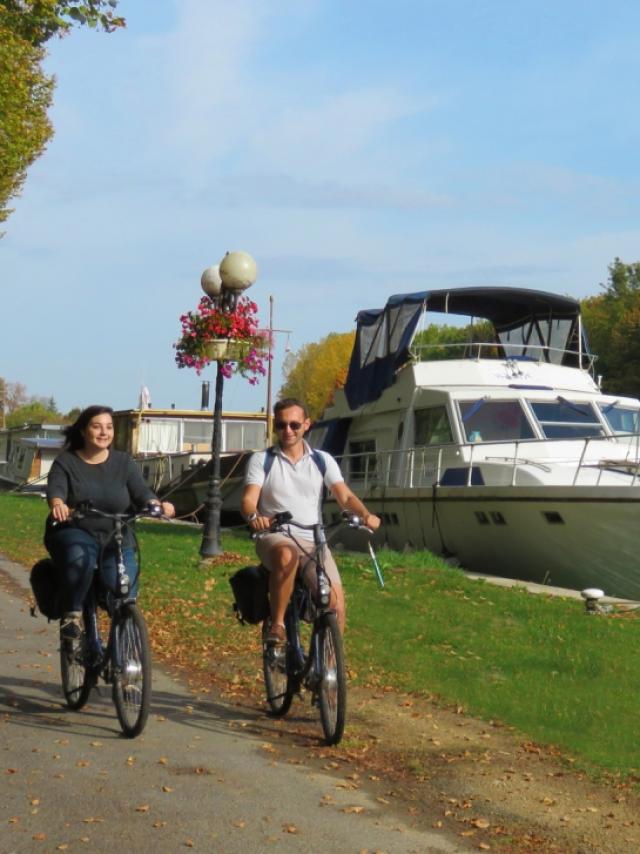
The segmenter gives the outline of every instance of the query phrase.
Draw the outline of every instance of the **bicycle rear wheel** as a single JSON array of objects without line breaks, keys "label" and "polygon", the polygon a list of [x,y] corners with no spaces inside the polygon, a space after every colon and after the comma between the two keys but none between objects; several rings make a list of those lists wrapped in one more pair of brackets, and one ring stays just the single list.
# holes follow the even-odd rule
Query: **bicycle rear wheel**
[{"label": "bicycle rear wheel", "polygon": [[288,712],[292,702],[294,692],[287,664],[287,647],[278,648],[268,647],[264,642],[269,630],[269,621],[265,620],[262,631],[263,641],[263,672],[266,691],[266,696],[270,714],[277,717],[283,716]]},{"label": "bicycle rear wheel", "polygon": [[318,630],[318,643],[317,647],[319,659],[317,663],[319,676],[318,697],[321,721],[326,743],[330,745],[336,744],[341,740],[344,730],[346,714],[347,686],[342,637],[337,623],[336,614],[331,612],[323,615]]},{"label": "bicycle rear wheel", "polygon": [[146,623],[136,605],[132,604],[123,607],[115,616],[113,644],[114,668],[113,699],[121,728],[125,736],[133,738],[142,732],[148,716],[151,694],[151,658]]},{"label": "bicycle rear wheel", "polygon": [[60,657],[62,689],[67,704],[71,710],[80,710],[87,702],[94,680],[91,673],[86,666],[86,636],[83,625],[81,638],[73,641],[60,637]]}]

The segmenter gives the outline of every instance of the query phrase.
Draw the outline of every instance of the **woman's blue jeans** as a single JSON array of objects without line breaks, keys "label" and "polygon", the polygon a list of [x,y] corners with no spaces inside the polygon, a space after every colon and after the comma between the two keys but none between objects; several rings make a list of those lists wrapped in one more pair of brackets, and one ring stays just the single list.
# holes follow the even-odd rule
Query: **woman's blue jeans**
[{"label": "woman's blue jeans", "polygon": [[[73,527],[62,527],[46,537],[46,546],[59,572],[62,590],[62,609],[64,613],[72,611],[82,611],[83,604],[91,587],[95,570],[102,548],[99,542],[86,531]],[[105,589],[115,592],[116,588],[117,574],[115,547],[113,543],[109,543],[104,549],[102,557],[100,579]],[[138,588],[138,566],[135,548],[123,548],[123,556],[130,582],[129,597],[136,597]]]}]

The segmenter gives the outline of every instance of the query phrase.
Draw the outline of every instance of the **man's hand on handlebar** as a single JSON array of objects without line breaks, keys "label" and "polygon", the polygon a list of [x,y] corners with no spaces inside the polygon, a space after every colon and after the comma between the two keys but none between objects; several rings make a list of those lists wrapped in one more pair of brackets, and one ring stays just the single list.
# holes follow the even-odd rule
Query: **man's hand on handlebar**
[{"label": "man's hand on handlebar", "polygon": [[345,520],[349,522],[350,526],[356,528],[365,528],[373,533],[380,527],[381,519],[374,514],[368,513],[364,515],[355,514],[348,510],[344,510],[342,515]]},{"label": "man's hand on handlebar", "polygon": [[252,531],[256,532],[269,530],[271,526],[272,518],[255,514],[246,521]]}]

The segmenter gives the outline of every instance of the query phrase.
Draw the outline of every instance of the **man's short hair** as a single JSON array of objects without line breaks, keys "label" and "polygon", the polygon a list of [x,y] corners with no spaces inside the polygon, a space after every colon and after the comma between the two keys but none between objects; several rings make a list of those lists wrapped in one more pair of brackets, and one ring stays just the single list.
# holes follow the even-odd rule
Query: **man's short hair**
[{"label": "man's short hair", "polygon": [[274,406],[274,416],[276,416],[283,410],[296,406],[302,409],[305,419],[309,418],[306,404],[299,399],[291,397],[282,399],[276,402]]}]

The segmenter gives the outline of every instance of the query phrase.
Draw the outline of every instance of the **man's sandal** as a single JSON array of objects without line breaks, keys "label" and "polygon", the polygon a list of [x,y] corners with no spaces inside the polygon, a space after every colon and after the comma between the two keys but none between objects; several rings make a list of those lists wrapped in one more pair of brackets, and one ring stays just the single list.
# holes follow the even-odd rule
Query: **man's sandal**
[{"label": "man's sandal", "polygon": [[267,646],[282,646],[286,644],[286,630],[284,625],[279,623],[274,623],[270,625],[269,631],[266,637],[265,642]]}]

